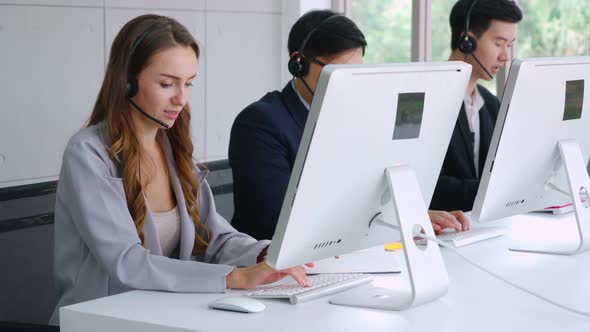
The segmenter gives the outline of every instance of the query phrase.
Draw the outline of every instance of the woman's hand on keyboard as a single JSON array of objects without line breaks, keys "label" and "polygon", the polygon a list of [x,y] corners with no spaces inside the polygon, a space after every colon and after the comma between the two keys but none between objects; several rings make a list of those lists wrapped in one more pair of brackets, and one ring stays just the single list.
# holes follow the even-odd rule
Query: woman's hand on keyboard
[{"label": "woman's hand on keyboard", "polygon": [[[244,268],[236,268],[226,276],[226,287],[233,289],[252,289],[259,285],[267,284],[275,282],[289,275],[293,277],[302,287],[309,287],[309,282],[306,275],[306,272],[303,266],[299,266],[282,270],[277,270],[271,267],[264,262],[262,262],[252,266]],[[313,267],[313,263],[307,263],[306,266]]]},{"label": "woman's hand on keyboard", "polygon": [[439,234],[443,229],[451,228],[458,232],[463,230],[464,231],[469,230],[470,226],[469,221],[465,215],[462,211],[452,211],[450,212],[434,210],[429,210],[428,212],[432,225],[435,234]]}]

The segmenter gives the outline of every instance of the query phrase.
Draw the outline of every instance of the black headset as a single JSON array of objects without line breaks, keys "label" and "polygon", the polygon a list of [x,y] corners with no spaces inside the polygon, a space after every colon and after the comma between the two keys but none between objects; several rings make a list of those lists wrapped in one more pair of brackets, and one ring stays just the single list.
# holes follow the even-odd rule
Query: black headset
[{"label": "black headset", "polygon": [[468,10],[466,15],[464,35],[460,37],[458,48],[461,52],[467,55],[471,54],[475,51],[477,47],[477,40],[469,35],[469,25],[472,11],[478,1],[479,0],[474,0]]},{"label": "black headset", "polygon": [[495,79],[491,74],[483,65],[475,55],[474,53],[477,47],[477,42],[475,38],[469,36],[469,25],[472,12],[474,7],[478,0],[474,0],[469,8],[466,15],[465,28],[463,36],[460,37],[458,48],[461,52],[465,54],[465,59],[469,55],[471,55],[479,65],[491,79]]},{"label": "black headset", "polygon": [[[157,124],[166,129],[169,129],[169,125],[145,112],[145,111],[131,99],[137,95],[139,89],[138,82],[136,77],[128,77],[126,85],[126,89],[127,99],[130,104],[143,115]],[[135,50],[143,40],[147,36],[154,31],[160,22],[155,22],[146,29],[134,42],[129,53],[128,62],[128,67],[130,68],[133,56]]]},{"label": "black headset", "polygon": [[323,20],[319,23],[312,29],[308,33],[303,40],[300,47],[297,52],[297,53],[292,56],[291,57],[288,62],[288,70],[293,76],[297,78],[301,78],[308,74],[310,66],[310,61],[319,63],[321,65],[326,65],[314,57],[309,59],[303,54],[303,52],[309,40],[319,27],[320,27],[327,22],[337,17],[342,16],[339,14],[335,14]]},{"label": "black headset", "polygon": [[[159,22],[151,24],[141,35],[139,35],[136,39],[132,45],[128,58],[128,65],[130,68],[134,53],[136,49],[146,36],[148,36],[157,26]],[[132,98],[136,96],[138,92],[138,82],[136,77],[128,77],[127,83],[126,85],[127,97]]]}]

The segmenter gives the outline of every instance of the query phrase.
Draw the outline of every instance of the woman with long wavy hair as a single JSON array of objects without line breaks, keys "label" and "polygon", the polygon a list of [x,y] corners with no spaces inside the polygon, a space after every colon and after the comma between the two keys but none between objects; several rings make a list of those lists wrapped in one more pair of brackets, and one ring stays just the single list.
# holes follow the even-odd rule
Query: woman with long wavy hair
[{"label": "woman with long wavy hair", "polygon": [[191,110],[188,104],[192,83],[196,76],[199,47],[187,29],[173,19],[155,15],[143,15],[132,20],[123,27],[114,40],[104,80],[87,126],[70,139],[64,153],[57,193],[55,212],[55,246],[54,271],[59,298],[58,304],[50,323],[58,324],[58,307],[136,289],[157,290],[176,292],[223,292],[228,288],[250,288],[291,275],[304,287],[308,284],[304,269],[300,267],[277,271],[264,263],[264,255],[270,241],[258,241],[235,230],[216,212],[211,191],[205,179],[207,172],[195,166],[190,131]]}]

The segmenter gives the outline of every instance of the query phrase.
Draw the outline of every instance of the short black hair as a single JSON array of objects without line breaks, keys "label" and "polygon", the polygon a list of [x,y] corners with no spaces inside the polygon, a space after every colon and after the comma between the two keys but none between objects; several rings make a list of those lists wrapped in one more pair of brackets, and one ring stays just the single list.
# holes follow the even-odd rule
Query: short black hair
[{"label": "short black hair", "polygon": [[522,20],[523,15],[521,10],[514,1],[508,0],[459,0],[453,7],[450,14],[449,21],[451,29],[451,50],[458,49],[461,36],[465,30],[467,12],[474,1],[478,1],[473,8],[470,16],[469,29],[478,39],[483,33],[489,29],[492,20],[496,20],[513,23],[517,23]]},{"label": "short black hair", "polygon": [[[335,55],[342,52],[358,48],[362,48],[363,56],[367,45],[364,34],[360,30],[354,22],[345,16],[330,10],[312,10],[300,17],[293,26],[290,31],[288,41],[288,49],[290,55],[299,50],[304,40],[313,29],[317,28],[309,38],[302,53],[308,57],[315,56],[326,56]],[[320,23],[333,16],[335,17],[323,23]]]}]

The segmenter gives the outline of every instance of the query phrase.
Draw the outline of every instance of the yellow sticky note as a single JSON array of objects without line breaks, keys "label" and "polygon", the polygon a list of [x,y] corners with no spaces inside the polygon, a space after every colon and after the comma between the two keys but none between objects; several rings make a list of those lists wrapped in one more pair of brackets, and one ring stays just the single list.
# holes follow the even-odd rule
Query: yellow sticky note
[{"label": "yellow sticky note", "polygon": [[391,243],[388,243],[384,245],[384,249],[387,251],[392,251],[399,250],[403,248],[403,244],[400,242],[395,242]]}]

